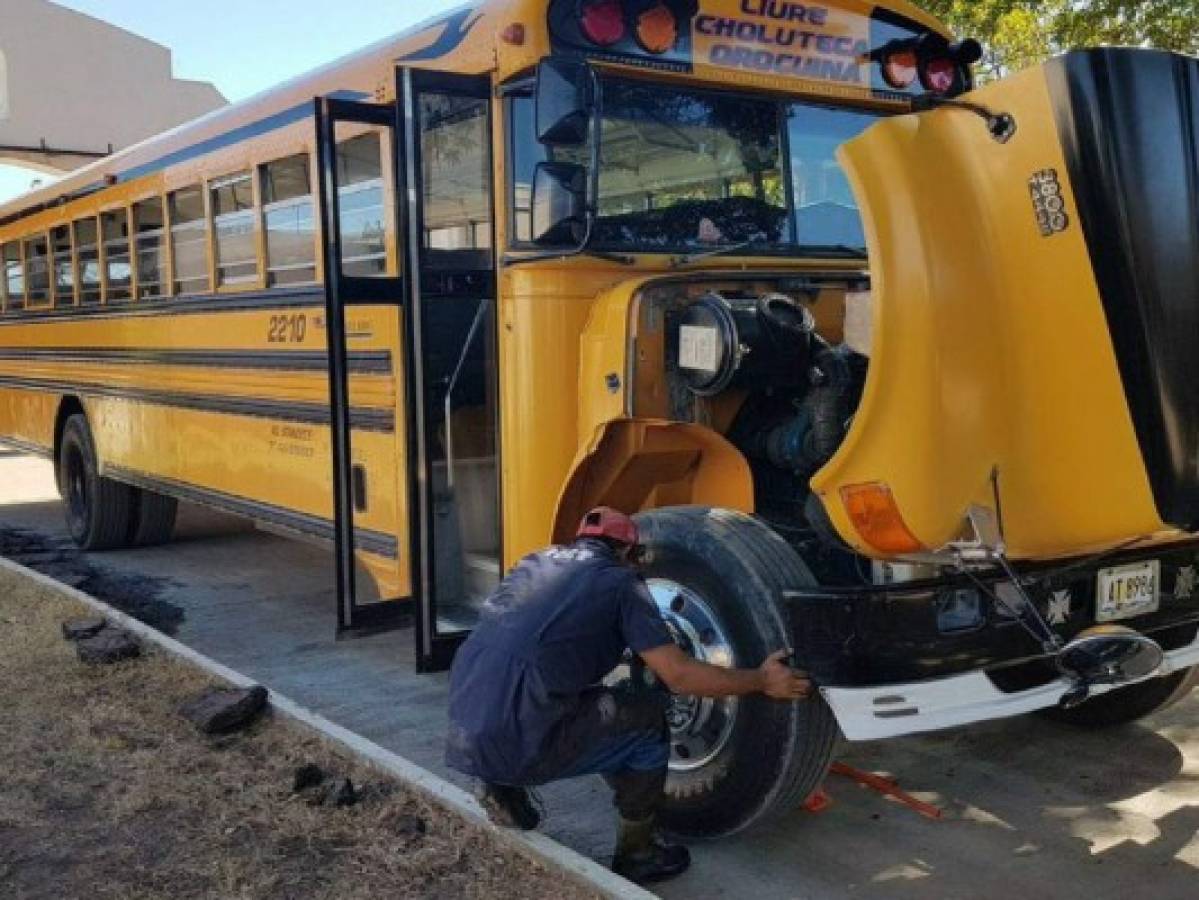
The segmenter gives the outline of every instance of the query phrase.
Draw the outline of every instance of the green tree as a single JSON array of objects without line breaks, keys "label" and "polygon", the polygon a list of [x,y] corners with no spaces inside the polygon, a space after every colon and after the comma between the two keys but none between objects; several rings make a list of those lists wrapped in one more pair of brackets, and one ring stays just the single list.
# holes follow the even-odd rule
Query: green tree
[{"label": "green tree", "polygon": [[1126,45],[1152,47],[1199,55],[1199,0],[917,0],[920,4],[947,23],[959,36],[977,38],[987,51],[980,66],[982,77],[996,77],[1036,64],[1060,52],[1076,48],[1103,45]]}]

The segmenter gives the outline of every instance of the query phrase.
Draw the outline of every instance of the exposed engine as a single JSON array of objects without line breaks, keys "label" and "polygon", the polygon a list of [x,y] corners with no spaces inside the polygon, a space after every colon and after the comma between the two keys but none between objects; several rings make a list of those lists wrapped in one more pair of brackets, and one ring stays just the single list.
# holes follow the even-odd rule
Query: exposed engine
[{"label": "exposed engine", "polygon": [[742,293],[713,290],[666,314],[666,355],[668,375],[695,398],[713,398],[734,392],[743,398],[726,435],[750,459],[760,514],[796,544],[820,543],[826,550],[839,542],[825,522],[822,506],[811,496],[807,482],[839,449],[861,397],[868,359],[842,345],[833,345],[818,333],[813,313],[804,304],[783,293]]}]

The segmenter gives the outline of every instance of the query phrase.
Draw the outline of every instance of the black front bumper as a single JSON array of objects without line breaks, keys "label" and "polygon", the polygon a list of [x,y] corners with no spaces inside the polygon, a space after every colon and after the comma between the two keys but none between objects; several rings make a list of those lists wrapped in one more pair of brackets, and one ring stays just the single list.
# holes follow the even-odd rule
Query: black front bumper
[{"label": "black front bumper", "polygon": [[[787,594],[794,624],[797,658],[822,687],[866,687],[913,682],[984,670],[998,688],[1009,693],[1046,684],[1059,674],[1052,660],[1026,628],[989,595],[1003,589],[1002,599],[1015,595],[1001,587],[1008,579],[997,573],[975,576],[987,588],[983,592],[964,574],[898,585],[796,590]],[[1199,548],[1198,540],[1144,549],[1117,551],[1098,557],[1017,567],[1026,589],[1045,618],[1050,620],[1054,631],[1067,641],[1096,623],[1098,571],[1104,568],[1155,559],[1161,563],[1159,611],[1119,622],[1154,638],[1167,652],[1193,643],[1199,628]],[[947,606],[968,607],[973,595],[979,598],[977,621],[944,614]]]}]

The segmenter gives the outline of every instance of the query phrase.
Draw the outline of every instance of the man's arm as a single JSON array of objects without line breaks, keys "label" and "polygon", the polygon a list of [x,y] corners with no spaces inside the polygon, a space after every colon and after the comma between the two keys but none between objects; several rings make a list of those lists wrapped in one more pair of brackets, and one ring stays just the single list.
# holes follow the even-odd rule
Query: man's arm
[{"label": "man's arm", "polygon": [[665,684],[673,693],[690,696],[719,698],[761,693],[778,700],[795,700],[809,697],[812,684],[804,674],[791,669],[783,661],[789,654],[785,649],[773,653],[756,669],[729,669],[704,663],[694,659],[673,643],[641,652],[640,656],[661,682]]}]

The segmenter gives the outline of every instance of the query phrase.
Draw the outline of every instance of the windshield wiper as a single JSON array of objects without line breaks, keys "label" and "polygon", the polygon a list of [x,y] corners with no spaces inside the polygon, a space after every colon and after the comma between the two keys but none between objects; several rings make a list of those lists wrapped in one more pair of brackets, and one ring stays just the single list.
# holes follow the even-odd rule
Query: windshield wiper
[{"label": "windshield wiper", "polygon": [[758,246],[769,246],[764,242],[753,240],[744,241],[709,250],[695,252],[675,257],[671,261],[671,268],[677,269],[696,262],[715,257],[732,254],[738,251]]},{"label": "windshield wiper", "polygon": [[844,244],[816,244],[808,245],[804,244],[798,248],[803,254],[830,254],[850,256],[858,258],[867,258],[867,252],[862,248]]},{"label": "windshield wiper", "polygon": [[627,266],[636,264],[636,258],[631,255],[615,253],[584,247],[569,251],[547,251],[521,255],[508,253],[503,256],[501,262],[502,266],[507,267],[529,263],[568,258],[574,256],[587,256]]},{"label": "windshield wiper", "polygon": [[[707,259],[732,254],[742,250],[770,248],[771,244],[760,240],[748,240],[712,249],[695,252],[675,257],[671,260],[671,269],[677,269]],[[793,249],[799,254],[808,255],[817,255],[826,254],[864,259],[868,256],[864,249],[845,244],[820,244],[818,245],[801,245]]]}]

